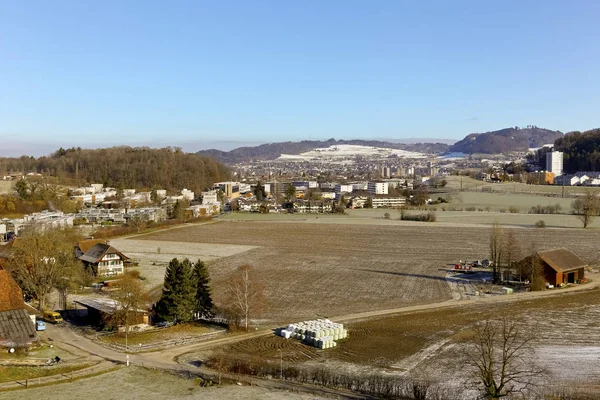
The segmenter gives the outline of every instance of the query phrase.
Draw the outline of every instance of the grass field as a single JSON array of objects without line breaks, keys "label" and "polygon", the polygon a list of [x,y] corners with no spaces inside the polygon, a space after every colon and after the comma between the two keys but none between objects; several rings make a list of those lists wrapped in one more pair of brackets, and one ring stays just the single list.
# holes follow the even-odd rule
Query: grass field
[{"label": "grass field", "polygon": [[[521,183],[515,183],[511,182],[503,183],[489,183],[467,177],[453,176],[444,177],[448,183],[446,188],[453,190],[460,190],[462,185],[462,190],[468,190],[485,191],[487,190],[499,193],[509,193],[534,194],[558,196],[562,195],[563,191],[563,186],[547,185],[532,185]],[[564,187],[564,192],[566,197],[583,193],[592,190],[598,190],[593,188],[578,186]]]},{"label": "grass field", "polygon": [[0,392],[0,400],[28,400],[32,399],[49,400],[111,399],[149,400],[147,399],[177,400],[183,398],[192,399],[237,400],[278,400],[283,398],[291,400],[304,400],[319,398],[311,395],[305,395],[283,391],[276,391],[256,387],[229,385],[205,388],[200,387],[195,379],[189,379],[164,372],[154,371],[134,366],[70,383],[63,383],[45,387],[33,388],[7,392]]},{"label": "grass field", "polygon": [[24,366],[0,366],[0,382],[10,382],[20,380],[31,379],[59,374],[66,374],[89,367],[94,364],[90,363],[80,363],[76,364],[58,365],[40,367]]},{"label": "grass field", "polygon": [[[166,340],[170,340],[205,334],[214,331],[214,329],[198,324],[180,324],[166,328],[146,332],[134,333],[130,333],[127,339],[129,346],[135,346],[141,344],[147,344],[158,343]],[[117,333],[100,337],[102,342],[125,345],[126,341],[125,333]]]},{"label": "grass field", "polygon": [[[197,243],[255,246],[252,250],[208,262],[217,305],[225,302],[226,285],[224,279],[242,264],[250,264],[256,269],[258,276],[265,284],[270,309],[262,317],[264,323],[281,323],[321,316],[331,316],[442,301],[451,298],[451,293],[440,266],[462,259],[483,259],[489,256],[488,236],[490,228],[474,226],[448,226],[440,224],[410,223],[380,220],[388,224],[340,224],[308,219],[288,222],[260,221],[253,222],[231,221],[155,233],[135,238],[155,241],[176,242],[180,246]],[[539,248],[568,247],[580,256],[595,263],[598,255],[595,248],[589,244],[598,241],[598,232],[594,230],[573,229],[567,230],[514,228],[515,235],[524,250],[529,250],[534,243]]]}]

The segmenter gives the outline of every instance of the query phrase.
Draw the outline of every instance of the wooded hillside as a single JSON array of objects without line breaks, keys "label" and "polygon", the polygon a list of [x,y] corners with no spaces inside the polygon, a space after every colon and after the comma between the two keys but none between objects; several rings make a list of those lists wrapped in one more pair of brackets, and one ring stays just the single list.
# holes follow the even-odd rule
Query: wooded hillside
[{"label": "wooded hillside", "polygon": [[212,158],[184,152],[175,148],[152,149],[145,147],[124,147],[88,150],[77,148],[65,150],[61,148],[50,156],[38,157],[0,158],[0,174],[23,173],[36,172],[61,178],[66,181],[71,180],[71,184],[85,185],[91,183],[102,183],[110,187],[144,189],[160,188],[174,191],[186,188],[198,192],[211,186],[215,182],[230,179],[230,172],[228,168]]},{"label": "wooded hillside", "polygon": [[600,171],[600,129],[596,129],[584,132],[572,132],[555,141],[555,150],[564,152],[563,164],[563,168],[566,173],[573,173],[579,171]]},{"label": "wooded hillside", "polygon": [[477,153],[496,154],[520,151],[526,151],[530,148],[540,147],[546,144],[550,144],[564,135],[559,131],[554,131],[533,126],[529,126],[526,128],[513,127],[490,132],[469,134],[465,138],[450,147],[450,152]]}]

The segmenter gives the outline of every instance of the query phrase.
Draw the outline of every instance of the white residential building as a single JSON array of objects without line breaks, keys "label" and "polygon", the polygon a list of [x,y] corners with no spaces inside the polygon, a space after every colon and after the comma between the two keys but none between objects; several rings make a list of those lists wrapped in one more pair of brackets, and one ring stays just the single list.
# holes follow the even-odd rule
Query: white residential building
[{"label": "white residential building", "polygon": [[368,192],[371,194],[376,195],[380,195],[384,194],[386,195],[389,193],[388,188],[388,183],[386,182],[369,182],[368,185]]},{"label": "white residential building", "polygon": [[190,200],[188,201],[194,200],[195,195],[193,191],[187,190],[189,189],[184,188],[183,190],[182,188],[181,194],[183,198],[183,199]]},{"label": "white residential building", "polygon": [[555,177],[559,176],[563,174],[563,152],[557,151],[553,151],[546,154],[546,171],[554,173]]},{"label": "white residential building", "polygon": [[351,184],[347,185],[341,184],[336,184],[334,189],[335,195],[335,199],[339,199],[345,193],[351,193],[353,190],[353,185]]},{"label": "white residential building", "polygon": [[572,186],[576,185],[580,183],[580,180],[578,176],[572,175],[563,175],[559,176],[554,179],[554,183],[555,185],[564,186]]},{"label": "white residential building", "polygon": [[219,203],[217,192],[215,190],[211,190],[211,191],[202,192],[202,203],[203,205],[208,204]]},{"label": "white residential building", "polygon": [[406,199],[403,197],[372,197],[372,208],[397,208],[402,207],[406,205]]}]

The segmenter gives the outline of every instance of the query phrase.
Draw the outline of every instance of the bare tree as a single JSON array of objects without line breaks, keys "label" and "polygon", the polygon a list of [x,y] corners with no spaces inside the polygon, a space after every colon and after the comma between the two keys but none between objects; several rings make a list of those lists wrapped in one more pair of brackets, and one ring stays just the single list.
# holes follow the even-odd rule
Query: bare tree
[{"label": "bare tree", "polygon": [[476,326],[476,332],[472,349],[467,352],[467,363],[475,369],[477,378],[484,397],[488,399],[498,399],[514,393],[521,393],[525,395],[531,392],[545,375],[545,371],[533,362],[533,345],[534,336],[518,326],[517,322],[505,317],[499,320],[482,322]]},{"label": "bare tree", "polygon": [[528,256],[519,263],[517,267],[518,273],[522,276],[524,276],[529,280],[531,291],[537,291],[545,289],[546,280],[544,274],[543,264],[541,262],[537,254],[535,242],[531,244],[530,251],[530,255]]},{"label": "bare tree", "polygon": [[118,290],[113,291],[110,296],[115,302],[115,309],[110,322],[115,325],[124,325],[126,333],[129,332],[130,325],[138,320],[135,317],[139,310],[146,310],[148,305],[148,297],[139,278],[131,274],[124,274],[118,281]]},{"label": "bare tree", "polygon": [[[508,276],[515,268],[515,263],[520,260],[522,256],[520,247],[517,239],[512,231],[508,231],[505,237],[503,245],[502,254],[504,261],[505,268],[504,271],[508,271]],[[506,279],[506,277],[503,278]]]},{"label": "bare tree", "polygon": [[577,199],[572,202],[572,210],[574,214],[576,214],[583,224],[583,228],[587,228],[587,227],[591,222],[593,217],[598,215],[600,208],[600,201],[597,191],[587,191],[583,197]]},{"label": "bare tree", "polygon": [[22,234],[13,244],[7,266],[15,279],[25,291],[29,292],[38,302],[40,311],[46,308],[46,296],[55,289],[59,289],[65,293],[68,287],[77,283],[82,279],[84,272],[81,262],[74,257],[73,245],[78,239],[77,235],[70,230],[48,229],[40,230],[31,228]]},{"label": "bare tree", "polygon": [[130,218],[127,223],[128,225],[136,228],[138,233],[146,229],[148,225],[148,216],[146,215],[135,215]]},{"label": "bare tree", "polygon": [[230,301],[229,302],[235,314],[243,317],[245,330],[248,330],[249,320],[251,316],[261,312],[266,308],[266,299],[264,295],[264,286],[255,275],[254,271],[250,265],[243,265],[229,278],[228,285]]},{"label": "bare tree", "polygon": [[496,220],[492,226],[490,237],[490,260],[492,265],[493,275],[493,279],[492,277],[494,283],[498,282],[499,278],[499,266],[503,258],[504,242],[504,231]]}]

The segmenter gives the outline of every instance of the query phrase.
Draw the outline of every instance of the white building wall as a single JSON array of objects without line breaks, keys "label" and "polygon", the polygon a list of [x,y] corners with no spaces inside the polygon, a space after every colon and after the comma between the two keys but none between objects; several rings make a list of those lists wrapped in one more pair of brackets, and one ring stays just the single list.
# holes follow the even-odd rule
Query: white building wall
[{"label": "white building wall", "polygon": [[555,151],[546,153],[546,171],[551,172],[558,176],[562,175],[563,171],[563,152]]},{"label": "white building wall", "polygon": [[389,193],[388,189],[388,185],[387,182],[369,182],[368,187],[369,194],[370,193],[376,195],[387,194]]}]

